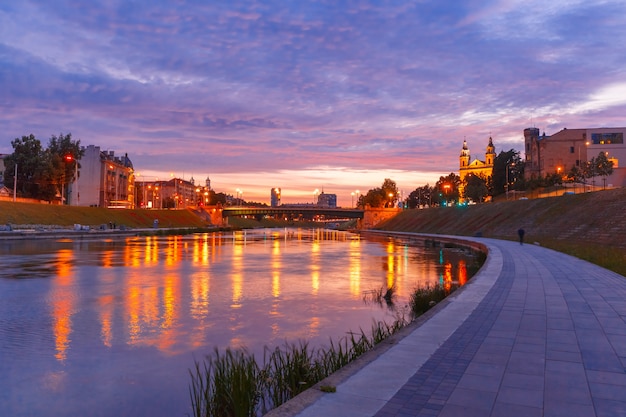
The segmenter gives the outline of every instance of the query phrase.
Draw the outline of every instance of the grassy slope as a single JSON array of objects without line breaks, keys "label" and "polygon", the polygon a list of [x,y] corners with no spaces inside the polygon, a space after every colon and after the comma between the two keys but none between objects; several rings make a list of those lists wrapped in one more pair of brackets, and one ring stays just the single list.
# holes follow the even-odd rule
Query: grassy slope
[{"label": "grassy slope", "polygon": [[624,210],[626,199],[626,188],[584,194],[570,195],[549,198],[503,202],[464,207],[444,208],[436,208],[424,210],[408,210],[378,226],[379,229],[428,233],[463,235],[471,236],[480,233],[485,237],[517,240],[517,231],[521,226],[526,232],[526,241],[531,243],[536,242],[544,246],[550,247],[596,263],[626,276],[626,217]]},{"label": "grassy slope", "polygon": [[87,225],[96,227],[114,221],[118,226],[123,225],[136,228],[143,228],[152,227],[154,219],[159,219],[159,227],[204,227],[208,224],[190,211],[186,210],[130,210],[87,207],[77,207],[53,205],[8,202],[0,201],[0,224],[29,225],[48,225],[71,226],[75,224]]}]

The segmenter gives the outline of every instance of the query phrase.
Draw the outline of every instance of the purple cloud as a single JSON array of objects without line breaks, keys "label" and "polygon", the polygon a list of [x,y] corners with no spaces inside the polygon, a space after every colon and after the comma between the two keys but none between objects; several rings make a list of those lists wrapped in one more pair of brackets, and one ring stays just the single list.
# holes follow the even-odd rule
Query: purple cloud
[{"label": "purple cloud", "polygon": [[[57,132],[70,132],[84,144],[93,144],[130,155],[136,170],[155,173],[196,172],[199,178],[211,173],[215,189],[244,173],[260,189],[278,187],[308,190],[318,178],[319,167],[340,176],[333,182],[339,191],[379,186],[392,168],[400,186],[409,190],[458,168],[458,153],[464,137],[480,155],[490,134],[499,150],[521,149],[523,128],[533,125],[550,133],[563,128],[623,125],[624,101],[602,98],[626,82],[623,53],[618,48],[626,39],[626,30],[619,18],[626,10],[626,5],[617,0],[594,4],[582,2],[495,1],[488,4],[428,1],[418,2],[245,1],[207,3],[198,1],[122,2],[40,1],[0,5],[0,125],[5,136],[0,142],[0,153],[11,153],[10,140],[31,132],[44,141]],[[364,171],[381,174],[372,183],[358,184]],[[291,173],[281,181],[280,172]]]}]

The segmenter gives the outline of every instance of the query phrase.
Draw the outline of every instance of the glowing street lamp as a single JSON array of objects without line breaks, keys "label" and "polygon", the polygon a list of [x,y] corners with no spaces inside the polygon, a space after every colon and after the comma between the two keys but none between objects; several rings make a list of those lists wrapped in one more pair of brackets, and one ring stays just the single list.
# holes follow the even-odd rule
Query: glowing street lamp
[{"label": "glowing street lamp", "polygon": [[237,188],[236,190],[237,200],[237,205],[241,205],[242,203],[242,197],[243,191],[241,189]]},{"label": "glowing street lamp", "polygon": [[[76,187],[78,187],[78,173],[77,171],[78,167],[78,163],[77,161],[72,154],[66,154],[64,157],[64,162],[67,164],[74,162],[75,166],[74,175],[74,180],[76,183]],[[62,186],[61,204],[64,204],[63,200],[64,198],[64,194],[65,174]],[[68,199],[68,205],[70,205],[72,199]]]},{"label": "glowing street lamp", "polygon": [[446,198],[446,206],[448,206],[449,199],[448,194],[451,187],[451,185],[449,184],[444,184],[443,186]]}]

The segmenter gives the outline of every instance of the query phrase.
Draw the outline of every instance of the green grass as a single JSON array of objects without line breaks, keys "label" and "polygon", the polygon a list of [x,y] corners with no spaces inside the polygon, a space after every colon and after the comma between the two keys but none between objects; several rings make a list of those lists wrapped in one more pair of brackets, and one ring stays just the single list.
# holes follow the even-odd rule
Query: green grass
[{"label": "green grass", "polygon": [[114,222],[118,227],[122,225],[135,228],[151,228],[155,219],[159,219],[159,227],[185,228],[190,227],[206,227],[207,223],[189,210],[141,210],[111,209],[92,207],[82,207],[27,203],[17,203],[0,201],[0,224],[27,225],[50,225],[70,227],[75,224],[87,225],[93,227]]},{"label": "green grass", "polygon": [[435,208],[420,210],[407,210],[375,227],[381,230],[420,233],[445,234],[464,236],[474,236],[479,234],[484,237],[513,240],[517,239],[517,230],[521,227],[526,230],[525,241],[529,243],[537,242],[541,245],[584,259],[626,276],[626,218],[623,207],[626,200],[626,188],[617,189],[538,199],[496,202],[465,207]]},{"label": "green grass", "polygon": [[605,268],[613,271],[626,277],[626,250],[617,247],[601,246],[593,243],[583,242],[570,242],[553,239],[545,239],[540,243],[544,246],[576,257],[601,266]]}]

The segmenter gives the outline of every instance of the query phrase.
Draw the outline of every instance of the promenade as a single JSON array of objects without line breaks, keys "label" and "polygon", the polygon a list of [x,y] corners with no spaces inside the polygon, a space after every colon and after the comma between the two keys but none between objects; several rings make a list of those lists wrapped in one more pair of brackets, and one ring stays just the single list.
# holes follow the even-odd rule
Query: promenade
[{"label": "promenade", "polygon": [[463,238],[485,244],[489,249],[489,255],[483,268],[464,288],[436,307],[436,313],[383,353],[350,371],[337,381],[335,394],[313,390],[272,412],[272,416],[325,417],[331,416],[354,417],[462,416],[553,417],[626,416],[626,279],[622,276],[579,259],[532,244],[477,238]]}]

